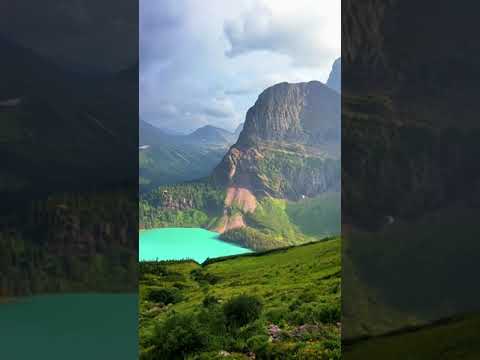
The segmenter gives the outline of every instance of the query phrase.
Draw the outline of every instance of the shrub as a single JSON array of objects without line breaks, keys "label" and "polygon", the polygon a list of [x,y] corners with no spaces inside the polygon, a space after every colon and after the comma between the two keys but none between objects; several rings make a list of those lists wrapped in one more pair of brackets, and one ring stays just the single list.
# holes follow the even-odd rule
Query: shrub
[{"label": "shrub", "polygon": [[305,289],[299,296],[299,300],[305,303],[307,303],[315,301],[317,297],[316,293],[311,289]]},{"label": "shrub", "polygon": [[198,322],[195,316],[190,314],[174,314],[169,316],[166,320],[155,327],[152,342],[154,345],[153,358],[160,358],[171,359],[173,360],[186,358],[190,354],[196,353],[204,348],[208,342],[208,337]]},{"label": "shrub", "polygon": [[209,283],[207,284],[213,285],[217,284],[220,280],[220,277],[216,275],[206,272],[205,272],[200,269],[195,269],[191,271],[191,275],[193,279],[194,280],[199,283],[202,284]]},{"label": "shrub", "polygon": [[219,299],[216,297],[212,295],[207,295],[204,299],[202,303],[204,307],[209,307],[215,305],[219,303]]},{"label": "shrub", "polygon": [[175,288],[150,288],[147,294],[147,300],[157,303],[162,303],[166,305],[169,304],[174,304],[179,302],[183,300],[183,298],[179,290]]},{"label": "shrub", "polygon": [[241,295],[233,298],[224,305],[224,313],[227,320],[228,325],[235,327],[240,327],[245,325],[259,318],[262,310],[262,305],[260,300],[258,297],[246,295]]},{"label": "shrub", "polygon": [[341,312],[339,304],[323,304],[325,305],[321,306],[319,316],[319,320],[324,323],[332,323],[339,322],[341,318]]},{"label": "shrub", "polygon": [[272,308],[265,313],[265,318],[269,321],[273,323],[278,324],[285,318],[285,314],[289,311],[288,310],[284,308]]},{"label": "shrub", "polygon": [[269,337],[265,335],[256,335],[249,338],[246,343],[248,350],[256,353],[261,352],[263,352],[267,346],[269,341]]}]

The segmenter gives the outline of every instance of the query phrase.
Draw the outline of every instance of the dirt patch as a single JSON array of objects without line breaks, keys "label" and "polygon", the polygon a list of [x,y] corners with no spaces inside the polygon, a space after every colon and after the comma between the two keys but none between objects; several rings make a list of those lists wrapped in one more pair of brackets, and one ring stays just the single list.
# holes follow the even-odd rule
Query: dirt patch
[{"label": "dirt patch", "polygon": [[246,226],[242,215],[240,214],[236,214],[230,217],[226,215],[223,216],[219,222],[220,223],[217,227],[212,230],[221,234],[225,232],[231,230],[244,227]]},{"label": "dirt patch", "polygon": [[254,212],[257,206],[257,202],[255,197],[251,191],[245,188],[239,187],[230,187],[227,189],[227,193],[225,201],[225,206],[230,207],[235,203],[242,211],[247,212]]}]

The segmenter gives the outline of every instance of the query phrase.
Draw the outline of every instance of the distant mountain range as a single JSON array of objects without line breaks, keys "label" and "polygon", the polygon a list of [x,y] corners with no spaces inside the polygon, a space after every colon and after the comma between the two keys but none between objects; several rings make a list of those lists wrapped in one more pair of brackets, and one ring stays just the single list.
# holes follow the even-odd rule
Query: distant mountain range
[{"label": "distant mountain range", "polygon": [[153,188],[157,186],[202,178],[208,176],[214,168],[220,161],[231,145],[237,140],[241,126],[233,133],[223,129],[208,125],[200,128],[187,135],[169,133],[142,120],[139,125],[140,151],[139,157],[140,161],[140,188],[142,192]]}]

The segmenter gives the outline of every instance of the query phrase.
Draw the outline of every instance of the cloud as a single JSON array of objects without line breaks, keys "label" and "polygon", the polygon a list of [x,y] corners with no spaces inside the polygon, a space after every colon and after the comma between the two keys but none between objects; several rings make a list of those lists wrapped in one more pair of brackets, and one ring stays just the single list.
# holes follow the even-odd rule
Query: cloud
[{"label": "cloud", "polygon": [[[209,0],[207,17],[204,3],[197,0],[164,0],[160,2],[140,1],[140,118],[160,126],[185,131],[190,131],[207,124],[233,130],[244,119],[246,112],[254,103],[259,94],[267,87],[283,81],[294,82],[314,80],[326,81],[333,62],[340,54],[340,14],[320,4],[336,4],[340,0],[321,0],[315,1],[299,0],[295,2],[296,9],[284,0],[240,0],[232,3],[221,0]],[[338,17],[336,27],[321,19],[329,16],[329,12]],[[177,111],[165,111],[173,105]]]},{"label": "cloud", "polygon": [[229,42],[230,47],[226,52],[226,56],[233,57],[256,51],[269,51],[288,56],[295,65],[302,66],[324,66],[326,58],[330,59],[334,54],[338,54],[340,49],[340,1],[322,0],[310,1],[306,0],[288,1],[277,0],[260,2],[237,18],[227,21],[224,26],[225,35]]}]

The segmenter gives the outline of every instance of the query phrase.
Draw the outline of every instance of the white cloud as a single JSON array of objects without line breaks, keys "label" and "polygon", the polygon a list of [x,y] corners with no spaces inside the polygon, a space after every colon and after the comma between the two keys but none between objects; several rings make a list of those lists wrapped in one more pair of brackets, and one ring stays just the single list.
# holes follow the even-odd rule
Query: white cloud
[{"label": "white cloud", "polygon": [[[333,62],[340,54],[340,0],[297,0],[293,2],[284,0],[241,0],[237,1],[211,0],[207,4],[197,0],[164,0],[160,2],[152,1],[140,1],[140,112],[143,119],[158,125],[189,131],[206,124],[210,124],[231,129],[244,120],[245,113],[265,88],[279,82],[295,82],[315,80],[326,81]],[[165,103],[175,107],[176,112],[165,112]]]},{"label": "white cloud", "polygon": [[340,26],[340,0],[299,0],[293,1],[272,0],[258,2],[240,16],[225,23],[224,30],[230,46],[226,53],[230,58],[255,51],[269,51],[287,55],[297,66],[324,66],[327,62],[331,64],[333,58],[339,54],[341,37]]}]

